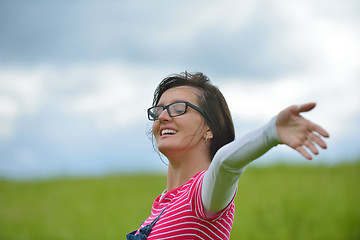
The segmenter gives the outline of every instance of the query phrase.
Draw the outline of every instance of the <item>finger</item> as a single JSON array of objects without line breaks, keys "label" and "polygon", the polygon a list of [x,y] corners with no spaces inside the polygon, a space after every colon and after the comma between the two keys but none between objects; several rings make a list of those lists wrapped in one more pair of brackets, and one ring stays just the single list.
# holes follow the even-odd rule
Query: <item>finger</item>
[{"label": "finger", "polygon": [[313,154],[318,155],[319,153],[318,149],[316,147],[311,140],[306,140],[304,143],[304,144]]},{"label": "finger", "polygon": [[307,159],[310,160],[312,160],[312,156],[301,146],[297,147],[295,150],[297,151],[303,156]]},{"label": "finger", "polygon": [[316,103],[312,102],[313,103],[309,103],[298,105],[298,111],[299,113],[303,112],[307,112],[313,109],[316,105]]},{"label": "finger", "polygon": [[312,123],[309,128],[310,128],[311,131],[319,133],[320,135],[324,137],[329,138],[329,133],[319,125],[314,123]]},{"label": "finger", "polygon": [[314,142],[319,146],[324,149],[328,148],[327,147],[327,144],[317,135],[313,133],[311,133],[309,137],[309,139],[313,142]]}]

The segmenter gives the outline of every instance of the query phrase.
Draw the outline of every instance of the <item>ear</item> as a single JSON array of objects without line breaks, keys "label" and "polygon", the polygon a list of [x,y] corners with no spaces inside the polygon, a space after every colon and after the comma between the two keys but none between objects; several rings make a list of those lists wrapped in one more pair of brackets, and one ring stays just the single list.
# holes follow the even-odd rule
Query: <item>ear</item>
[{"label": "ear", "polygon": [[207,127],[204,137],[204,138],[207,142],[208,139],[212,139],[213,137],[213,133],[209,127]]},{"label": "ear", "polygon": [[208,128],[207,133],[207,135],[210,137],[208,138],[213,138],[213,133],[210,128]]}]

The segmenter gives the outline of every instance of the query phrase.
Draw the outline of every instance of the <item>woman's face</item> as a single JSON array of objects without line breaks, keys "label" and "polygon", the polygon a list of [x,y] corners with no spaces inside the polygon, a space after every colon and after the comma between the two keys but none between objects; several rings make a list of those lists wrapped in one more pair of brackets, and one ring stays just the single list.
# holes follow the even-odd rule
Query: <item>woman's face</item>
[{"label": "woman's face", "polygon": [[[166,109],[159,116],[158,120],[154,121],[152,129],[159,151],[163,153],[166,156],[183,151],[192,151],[202,148],[198,148],[199,144],[205,145],[204,137],[206,136],[206,132],[208,128],[203,117],[199,112],[189,106],[186,113],[182,115],[174,117],[170,117]],[[168,89],[161,96],[157,105],[160,106],[164,106],[179,101],[186,101],[199,107],[197,97],[198,90],[192,87],[186,86],[181,86]]]}]

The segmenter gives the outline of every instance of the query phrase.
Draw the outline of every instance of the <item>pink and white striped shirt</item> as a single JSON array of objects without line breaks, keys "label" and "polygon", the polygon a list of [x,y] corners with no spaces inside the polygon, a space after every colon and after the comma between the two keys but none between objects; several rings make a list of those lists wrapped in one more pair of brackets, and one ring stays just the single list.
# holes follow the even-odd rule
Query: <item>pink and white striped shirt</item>
[{"label": "pink and white striped shirt", "polygon": [[[229,239],[234,217],[235,208],[234,199],[237,191],[237,187],[239,179],[248,164],[262,155],[273,147],[281,143],[278,137],[276,123],[276,116],[271,121],[264,126],[220,148],[215,155],[207,171],[200,172],[194,176],[185,184],[167,193],[156,198],[153,205],[150,217],[144,222],[140,228],[152,222],[161,212],[166,206],[166,209],[153,228],[151,233],[148,237],[149,240],[172,239],[192,240],[197,239],[219,239],[224,240]],[[206,217],[204,208],[210,212],[220,212],[212,217]]]},{"label": "pink and white striped shirt", "polygon": [[163,197],[159,196],[154,201],[150,217],[144,222],[140,228],[152,222],[166,206],[167,208],[153,228],[151,233],[148,237],[149,240],[170,239],[182,239],[215,239],[224,240],[229,239],[231,228],[233,223],[235,207],[234,200],[222,211],[209,219],[205,215],[201,198],[201,191],[202,181],[206,171],[201,171],[193,177],[185,184],[171,191],[166,193]]}]

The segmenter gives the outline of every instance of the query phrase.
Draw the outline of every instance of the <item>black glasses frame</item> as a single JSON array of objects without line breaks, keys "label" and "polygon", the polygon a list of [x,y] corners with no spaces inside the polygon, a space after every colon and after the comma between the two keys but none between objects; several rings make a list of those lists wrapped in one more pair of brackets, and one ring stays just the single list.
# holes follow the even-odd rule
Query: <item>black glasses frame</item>
[{"label": "black glasses frame", "polygon": [[[148,108],[147,112],[148,114],[148,118],[151,122],[152,121],[158,120],[158,118],[160,115],[159,113],[159,116],[154,116],[152,109],[158,108],[161,107],[162,109],[161,113],[162,112],[166,109],[170,117],[174,117],[178,116],[183,115],[187,112],[187,108],[190,107],[194,109],[204,116],[205,118],[206,116],[206,115],[204,111],[200,108],[188,102],[184,101],[178,101],[168,105],[162,106],[155,106]],[[170,106],[178,103],[184,103],[185,105],[185,109],[183,113],[177,114],[172,114],[170,111]]]}]

